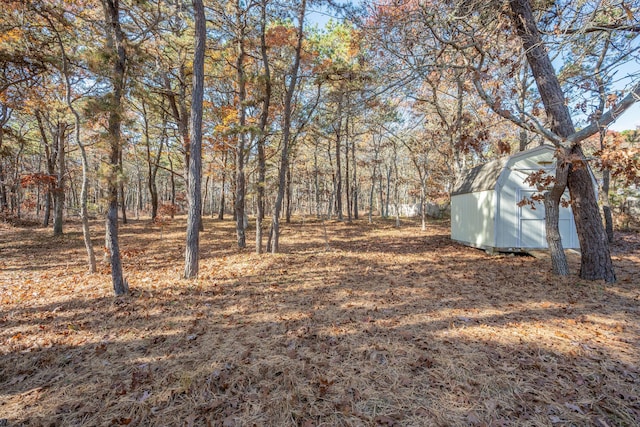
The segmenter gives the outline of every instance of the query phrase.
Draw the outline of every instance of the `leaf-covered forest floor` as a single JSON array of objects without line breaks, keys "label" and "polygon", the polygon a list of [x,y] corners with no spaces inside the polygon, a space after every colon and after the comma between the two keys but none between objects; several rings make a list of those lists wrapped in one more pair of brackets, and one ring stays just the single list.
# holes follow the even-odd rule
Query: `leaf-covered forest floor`
[{"label": "leaf-covered forest floor", "polygon": [[[69,224],[64,237],[54,238],[49,230],[0,224],[0,424],[12,426],[359,426],[640,425],[640,239],[634,233],[618,234],[613,250],[619,281],[615,285],[582,281],[576,276],[577,260],[572,257],[573,276],[563,279],[551,276],[548,261],[526,256],[490,255],[449,241],[447,222],[431,222],[424,233],[415,222],[406,220],[399,229],[390,222],[326,223],[300,220],[283,228],[282,254],[261,256],[235,247],[234,223],[205,219],[199,279],[190,281],[180,279],[183,268],[184,219],[180,218],[161,229],[141,220],[120,227],[121,247],[132,296],[113,298],[108,266],[101,260],[98,275],[85,274],[85,255],[79,224]],[[98,256],[102,259],[102,224],[93,223]]]}]

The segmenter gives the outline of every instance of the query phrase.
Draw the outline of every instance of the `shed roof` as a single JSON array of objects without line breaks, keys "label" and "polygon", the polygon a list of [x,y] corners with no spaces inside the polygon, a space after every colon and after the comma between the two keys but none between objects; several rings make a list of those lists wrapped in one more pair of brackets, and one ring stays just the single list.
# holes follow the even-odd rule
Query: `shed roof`
[{"label": "shed roof", "polygon": [[456,186],[452,192],[451,196],[495,189],[499,178],[503,170],[507,167],[526,158],[531,158],[535,156],[546,155],[552,156],[555,151],[553,146],[544,144],[535,148],[515,153],[509,157],[500,158],[477,166],[471,169],[457,182]]},{"label": "shed roof", "polygon": [[509,158],[508,157],[504,157],[477,166],[468,171],[458,182],[452,193],[452,196],[457,195],[489,190],[491,190],[495,188],[497,181]]}]

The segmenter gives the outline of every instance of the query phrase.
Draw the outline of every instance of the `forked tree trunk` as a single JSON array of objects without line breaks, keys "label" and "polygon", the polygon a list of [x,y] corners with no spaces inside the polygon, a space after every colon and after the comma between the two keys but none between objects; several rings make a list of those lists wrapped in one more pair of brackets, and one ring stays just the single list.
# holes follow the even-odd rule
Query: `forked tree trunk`
[{"label": "forked tree trunk", "polygon": [[[592,180],[586,164],[586,160],[578,141],[569,147],[563,148],[571,164],[568,173],[567,183],[571,194],[573,212],[582,255],[581,260],[580,277],[589,280],[603,279],[608,282],[615,282],[615,274],[606,235],[599,212]],[[512,15],[512,21],[521,40],[547,114],[552,131],[561,137],[567,138],[576,133],[569,111],[565,103],[565,98],[544,44],[538,31],[531,6],[530,0],[510,0]]]}]

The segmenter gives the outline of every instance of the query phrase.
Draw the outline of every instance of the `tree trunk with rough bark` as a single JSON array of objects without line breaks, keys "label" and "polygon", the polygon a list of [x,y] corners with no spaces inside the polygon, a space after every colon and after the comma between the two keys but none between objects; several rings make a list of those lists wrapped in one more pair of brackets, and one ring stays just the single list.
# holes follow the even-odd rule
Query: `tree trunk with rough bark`
[{"label": "tree trunk with rough bark", "polygon": [[57,141],[57,161],[58,163],[57,184],[55,189],[53,198],[54,202],[54,214],[53,231],[54,235],[63,235],[63,222],[65,198],[65,186],[66,182],[65,163],[65,125],[58,123],[58,128],[56,133]]},{"label": "tree trunk with rough bark", "polygon": [[335,187],[336,188],[335,193],[336,213],[338,220],[343,221],[342,190],[341,154],[342,124],[342,94],[341,92],[338,107],[337,118],[338,122],[335,130],[336,138],[335,152],[336,162]]},{"label": "tree trunk with rough bark", "polygon": [[257,163],[258,161],[257,198],[256,233],[255,248],[257,255],[263,252],[262,247],[265,212],[266,163],[265,147],[266,143],[272,87],[269,59],[267,54],[266,31],[267,22],[266,17],[267,0],[263,0],[261,4],[261,16],[260,43],[261,56],[264,69],[264,94],[260,118],[259,131],[260,132],[257,143]]},{"label": "tree trunk with rough bark", "polygon": [[121,143],[122,102],[124,93],[126,57],[124,35],[120,26],[119,5],[117,0],[102,0],[107,30],[107,47],[114,53],[113,66],[110,77],[113,88],[113,92],[108,119],[108,130],[110,154],[109,158],[110,173],[108,179],[108,205],[106,221],[106,237],[108,245],[112,280],[115,295],[119,296],[129,293],[128,284],[124,279],[118,239],[118,186]]},{"label": "tree trunk with rough bark", "polygon": [[237,244],[239,248],[246,248],[245,221],[245,202],[246,184],[245,173],[246,128],[246,107],[245,103],[247,94],[246,89],[245,60],[247,56],[245,49],[246,23],[242,10],[242,4],[239,0],[236,4],[236,23],[238,30],[236,45],[237,52],[236,63],[237,105],[237,112],[239,129],[235,149],[236,151],[235,190],[234,216],[236,223]]},{"label": "tree trunk with rough bark", "polygon": [[[8,203],[7,190],[5,184],[5,174],[3,164],[0,158],[0,212],[8,210]],[[10,110],[6,105],[2,104],[0,107],[0,150],[2,150],[4,134],[4,128],[5,124],[9,121],[11,114]],[[48,220],[47,223],[48,226]]]},{"label": "tree trunk with rough bark", "polygon": [[218,214],[218,220],[224,220],[225,206],[225,190],[227,173],[226,171],[228,160],[228,153],[225,151],[223,155],[223,166],[222,177],[220,197],[220,202]]},{"label": "tree trunk with rough bark", "polygon": [[[563,148],[570,163],[567,181],[571,196],[573,212],[582,255],[581,262],[580,277],[589,280],[603,279],[608,282],[615,282],[615,275],[608,243],[597,204],[592,179],[587,167],[586,160],[578,142]],[[563,92],[548,54],[537,27],[531,6],[530,0],[510,0],[512,22],[521,40],[547,114],[551,130],[561,137],[567,138],[576,133],[569,111],[566,105]]]},{"label": "tree trunk with rough bark", "polygon": [[605,229],[607,236],[608,242],[612,243],[614,239],[614,229],[613,224],[612,211],[610,207],[609,197],[610,179],[610,172],[608,168],[603,170],[603,177],[601,193],[601,197],[603,213],[605,221]]},{"label": "tree trunk with rough bark", "polygon": [[190,143],[188,185],[188,194],[189,198],[188,209],[186,241],[184,277],[188,279],[197,276],[199,269],[199,238],[202,200],[201,195],[201,156],[204,82],[204,60],[206,41],[206,25],[204,8],[202,0],[193,0],[195,28],[195,43],[193,67],[193,86],[191,106],[190,129],[191,139]]}]

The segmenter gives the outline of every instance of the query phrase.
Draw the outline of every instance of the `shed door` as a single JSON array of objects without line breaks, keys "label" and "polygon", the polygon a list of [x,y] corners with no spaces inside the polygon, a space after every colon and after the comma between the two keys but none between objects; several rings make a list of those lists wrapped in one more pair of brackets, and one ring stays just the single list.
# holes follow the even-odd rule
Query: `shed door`
[{"label": "shed door", "polygon": [[[534,202],[535,210],[529,205],[522,206],[517,208],[518,216],[518,235],[519,247],[524,248],[547,248],[545,222],[545,210],[542,202]],[[518,190],[517,202],[525,198],[529,198],[536,193],[534,190]]]}]

